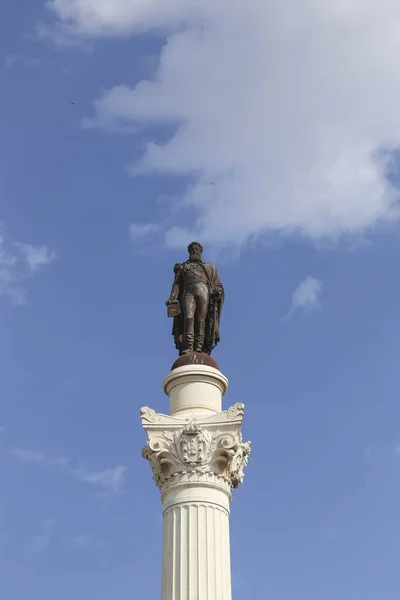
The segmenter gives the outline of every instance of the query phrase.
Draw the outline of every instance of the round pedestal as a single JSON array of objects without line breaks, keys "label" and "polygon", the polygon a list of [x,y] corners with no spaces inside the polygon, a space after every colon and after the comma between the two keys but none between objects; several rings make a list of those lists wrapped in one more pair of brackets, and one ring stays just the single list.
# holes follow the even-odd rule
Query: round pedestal
[{"label": "round pedestal", "polygon": [[228,388],[228,380],[218,369],[205,365],[193,364],[173,369],[163,382],[163,388],[170,400],[170,416],[182,416],[186,414],[206,414],[219,413],[222,409],[222,397],[226,392]]}]

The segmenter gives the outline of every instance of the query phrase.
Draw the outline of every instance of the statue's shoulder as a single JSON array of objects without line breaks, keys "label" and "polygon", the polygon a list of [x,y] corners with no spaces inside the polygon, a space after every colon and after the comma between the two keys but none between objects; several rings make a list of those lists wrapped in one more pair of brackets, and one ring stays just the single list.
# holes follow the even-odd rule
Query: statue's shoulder
[{"label": "statue's shoulder", "polygon": [[216,268],[215,264],[211,263],[203,262],[203,264],[208,271],[210,271],[214,272],[216,269]]},{"label": "statue's shoulder", "polygon": [[183,264],[181,263],[176,263],[174,266],[174,273],[176,273],[183,269]]}]

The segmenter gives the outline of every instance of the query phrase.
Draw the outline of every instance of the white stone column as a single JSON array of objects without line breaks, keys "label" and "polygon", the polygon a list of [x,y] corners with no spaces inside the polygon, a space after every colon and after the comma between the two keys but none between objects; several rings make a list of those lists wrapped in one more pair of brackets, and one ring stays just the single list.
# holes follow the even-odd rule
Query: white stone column
[{"label": "white stone column", "polygon": [[170,415],[157,414],[154,410],[145,407],[141,409],[142,422],[149,438],[142,455],[150,461],[156,484],[160,487],[163,506],[163,551],[162,574],[162,600],[231,600],[231,584],[229,522],[229,508],[232,489],[239,486],[243,478],[243,468],[247,464],[251,443],[243,443],[240,429],[243,416],[244,404],[236,404],[226,411],[222,411],[222,395],[227,391],[228,381],[217,368],[195,364],[180,367],[171,371],[162,384],[170,400]]},{"label": "white stone column", "polygon": [[172,490],[165,499],[164,506],[162,586],[162,600],[183,599],[231,600],[230,544],[229,539],[229,498],[225,492],[212,488],[182,486],[181,489]]}]

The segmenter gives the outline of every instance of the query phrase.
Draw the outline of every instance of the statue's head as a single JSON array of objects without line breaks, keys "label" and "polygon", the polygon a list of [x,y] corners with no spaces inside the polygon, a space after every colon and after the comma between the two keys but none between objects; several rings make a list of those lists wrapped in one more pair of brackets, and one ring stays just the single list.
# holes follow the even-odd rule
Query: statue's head
[{"label": "statue's head", "polygon": [[202,245],[198,242],[194,241],[188,247],[189,256],[189,260],[201,260],[203,249]]}]

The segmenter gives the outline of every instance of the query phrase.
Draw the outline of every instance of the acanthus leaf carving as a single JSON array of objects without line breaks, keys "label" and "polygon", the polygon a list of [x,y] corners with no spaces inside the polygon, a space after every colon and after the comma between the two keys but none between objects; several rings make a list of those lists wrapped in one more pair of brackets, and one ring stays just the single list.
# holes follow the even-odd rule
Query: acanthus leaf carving
[{"label": "acanthus leaf carving", "polygon": [[232,488],[237,488],[242,483],[244,476],[244,468],[247,466],[251,449],[251,442],[244,443],[240,443],[236,450],[234,455],[231,460],[229,466],[229,476],[232,483]]},{"label": "acanthus leaf carving", "polygon": [[238,404],[225,412],[225,421],[221,421],[221,417],[214,423],[208,418],[203,421],[195,417],[183,420],[178,420],[173,424],[169,421],[162,423],[162,415],[152,414],[150,409],[146,409],[145,416],[142,411],[143,426],[147,432],[149,439],[141,455],[149,461],[154,475],[154,480],[162,492],[175,485],[182,483],[204,482],[208,484],[216,485],[228,491],[239,486],[244,476],[243,469],[247,465],[250,452],[250,443],[242,443],[240,424],[231,420],[243,417],[243,405]]}]

